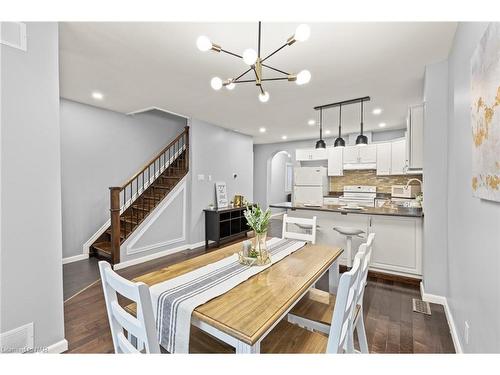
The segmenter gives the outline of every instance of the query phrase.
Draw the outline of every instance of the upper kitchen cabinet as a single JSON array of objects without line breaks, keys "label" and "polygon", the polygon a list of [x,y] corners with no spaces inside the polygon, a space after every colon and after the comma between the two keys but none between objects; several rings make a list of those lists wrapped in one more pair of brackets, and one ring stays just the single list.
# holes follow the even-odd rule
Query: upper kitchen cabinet
[{"label": "upper kitchen cabinet", "polygon": [[296,161],[308,161],[327,160],[327,153],[326,149],[297,149],[296,152]]},{"label": "upper kitchen cabinet", "polygon": [[392,162],[391,158],[392,150],[392,145],[391,142],[381,143],[376,145],[377,168],[376,175],[391,175],[391,164]]},{"label": "upper kitchen cabinet", "polygon": [[413,106],[409,107],[407,119],[407,134],[406,132],[407,143],[406,158],[408,162],[407,168],[409,173],[422,170],[423,166],[423,136],[424,114],[424,104]]},{"label": "upper kitchen cabinet", "polygon": [[343,147],[327,147],[328,165],[328,176],[343,176]]},{"label": "upper kitchen cabinet", "polygon": [[368,169],[376,169],[377,152],[376,145],[371,144],[364,146],[351,146],[345,147],[343,154],[343,162],[345,170]]},{"label": "upper kitchen cabinet", "polygon": [[406,139],[401,139],[391,143],[391,175],[401,175],[405,174],[407,168],[406,151]]}]

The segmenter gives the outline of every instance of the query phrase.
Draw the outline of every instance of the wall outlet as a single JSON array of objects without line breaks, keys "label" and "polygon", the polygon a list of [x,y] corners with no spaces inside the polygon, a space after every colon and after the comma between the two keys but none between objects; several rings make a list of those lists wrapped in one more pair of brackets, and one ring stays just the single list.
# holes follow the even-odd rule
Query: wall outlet
[{"label": "wall outlet", "polygon": [[468,345],[469,341],[469,331],[470,327],[468,321],[465,321],[464,326],[464,340],[466,345]]},{"label": "wall outlet", "polygon": [[208,181],[212,181],[212,175],[208,175]]}]

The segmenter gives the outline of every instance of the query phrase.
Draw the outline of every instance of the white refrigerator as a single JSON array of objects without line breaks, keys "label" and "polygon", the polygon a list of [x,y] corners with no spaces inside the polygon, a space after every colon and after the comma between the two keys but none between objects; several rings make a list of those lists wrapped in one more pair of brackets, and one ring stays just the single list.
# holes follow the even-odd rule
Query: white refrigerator
[{"label": "white refrigerator", "polygon": [[300,204],[314,206],[319,206],[323,205],[323,197],[328,194],[329,187],[328,186],[327,167],[296,167],[294,170],[294,178],[293,195],[292,200],[294,204]]}]

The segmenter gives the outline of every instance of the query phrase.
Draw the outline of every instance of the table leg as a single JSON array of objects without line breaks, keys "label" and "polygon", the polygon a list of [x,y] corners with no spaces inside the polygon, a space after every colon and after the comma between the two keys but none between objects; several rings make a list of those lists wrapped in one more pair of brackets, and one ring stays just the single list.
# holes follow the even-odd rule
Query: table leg
[{"label": "table leg", "polygon": [[329,292],[335,294],[336,294],[337,289],[339,282],[339,263],[338,259],[330,266],[328,274],[329,284]]},{"label": "table leg", "polygon": [[253,345],[250,345],[240,341],[238,341],[238,342],[235,349],[236,349],[236,354],[259,354],[260,352],[260,343],[257,343]]}]

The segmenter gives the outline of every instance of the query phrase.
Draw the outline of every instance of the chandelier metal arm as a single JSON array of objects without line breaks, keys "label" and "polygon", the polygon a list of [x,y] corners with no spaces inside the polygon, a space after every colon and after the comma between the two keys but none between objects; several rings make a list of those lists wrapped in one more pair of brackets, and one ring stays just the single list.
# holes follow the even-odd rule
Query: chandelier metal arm
[{"label": "chandelier metal arm", "polygon": [[263,64],[261,65],[267,68],[283,74],[288,76],[289,75],[291,74],[289,73],[284,71],[273,67],[265,64]]},{"label": "chandelier metal arm", "polygon": [[252,71],[252,68],[250,68],[244,72],[238,76],[238,77],[233,80],[236,81],[251,71]]},{"label": "chandelier metal arm", "polygon": [[290,44],[286,43],[280,47],[273,52],[271,53],[263,59],[262,58],[261,62],[267,61],[266,60],[278,52],[282,49],[289,45]]},{"label": "chandelier metal arm", "polygon": [[220,51],[238,58],[242,59],[244,58],[240,55],[227,50],[221,48]]},{"label": "chandelier metal arm", "polygon": [[[273,78],[261,79],[261,81],[272,81],[287,80],[288,82],[288,78],[286,77],[275,77]],[[239,81],[234,80],[236,81],[231,82],[236,84],[239,83],[254,83],[257,81],[255,80],[237,80]]]}]

